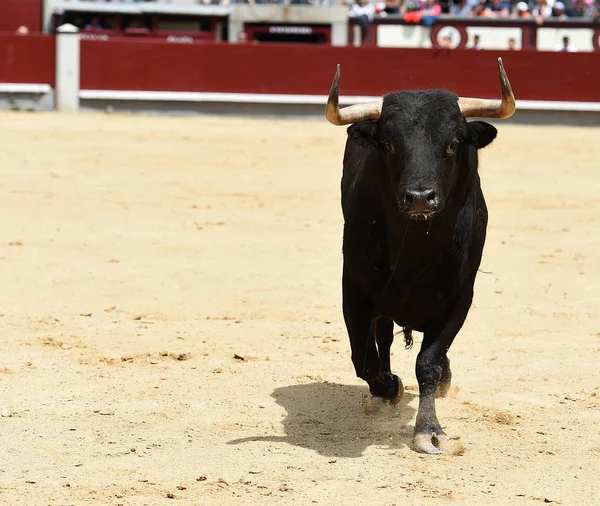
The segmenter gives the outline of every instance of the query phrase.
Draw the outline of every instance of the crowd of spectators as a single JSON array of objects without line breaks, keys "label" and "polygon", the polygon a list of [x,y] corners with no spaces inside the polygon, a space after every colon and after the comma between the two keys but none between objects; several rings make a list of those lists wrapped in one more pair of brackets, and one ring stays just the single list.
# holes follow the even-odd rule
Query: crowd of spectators
[{"label": "crowd of spectators", "polygon": [[395,15],[402,15],[406,21],[418,21],[428,24],[433,22],[441,13],[462,17],[533,19],[541,24],[545,19],[561,20],[574,19],[588,19],[600,21],[600,0],[532,0],[528,1],[492,0],[462,0],[443,2],[436,0],[356,0],[351,9],[357,16],[366,15],[372,18],[376,14],[383,16],[390,14]]},{"label": "crowd of spectators", "polygon": [[[600,21],[600,0],[435,0],[195,0],[197,4],[220,5],[229,5],[235,3],[268,4],[281,4],[348,5],[351,11],[359,15],[365,15],[371,18],[375,15],[385,16],[389,14],[403,16],[406,21],[421,22],[428,24],[433,22],[438,15],[445,14],[462,17],[508,18],[533,19],[540,23],[547,19],[561,20],[574,19],[590,19]],[[102,3],[166,3],[177,4],[179,0],[69,0],[74,3],[85,3],[89,2]]]},{"label": "crowd of spectators", "polygon": [[[354,3],[350,0],[195,0],[196,4],[225,4],[238,3],[271,4],[289,3],[294,4],[335,5],[350,5],[353,10],[357,4],[379,14],[404,14],[412,12],[420,12],[434,15],[443,13],[464,17],[498,17],[531,18],[538,16],[542,18],[556,17],[561,19],[580,18],[599,18],[600,0],[531,0],[527,1],[507,0],[445,0],[441,2],[437,0],[366,0],[358,0]],[[178,0],[69,0],[73,3],[159,3],[177,4]]]},{"label": "crowd of spectators", "polygon": [[462,0],[462,2],[452,5],[448,13],[463,17],[484,17],[534,19],[538,21],[550,18],[564,20],[572,18],[600,18],[600,3],[593,0],[540,0],[533,2],[520,1],[512,2],[501,0]]},{"label": "crowd of spectators", "polygon": [[[600,0],[528,0],[493,0],[462,0],[442,6],[439,0],[355,0],[350,10],[356,17],[361,28],[363,43],[369,36],[371,26],[376,15],[383,17],[390,15],[402,16],[404,22],[432,26],[440,15],[444,14],[463,18],[510,19],[530,20],[540,25],[547,21],[564,21],[570,19],[600,22]],[[564,52],[573,52],[578,50],[570,43],[569,37],[565,37],[555,51]],[[436,41],[440,48],[452,48],[452,37],[444,35]],[[483,49],[480,44],[479,36],[475,35],[469,48],[475,50]],[[508,50],[517,50],[516,40],[511,37],[508,41]]]},{"label": "crowd of spectators", "polygon": [[[440,15],[444,14],[464,18],[506,19],[531,20],[540,25],[546,21],[565,21],[570,19],[600,22],[600,0],[458,0],[454,2],[450,0],[443,3],[438,0],[355,0],[350,10],[358,19],[363,35],[363,40],[367,36],[374,19],[375,15],[382,16],[392,15],[401,16],[405,22],[421,24],[427,26],[432,26]],[[564,46],[556,50],[563,51],[570,51],[574,50],[568,45],[568,41],[563,41]],[[509,49],[514,48],[514,41],[509,41]],[[473,49],[479,49],[477,40]]]}]

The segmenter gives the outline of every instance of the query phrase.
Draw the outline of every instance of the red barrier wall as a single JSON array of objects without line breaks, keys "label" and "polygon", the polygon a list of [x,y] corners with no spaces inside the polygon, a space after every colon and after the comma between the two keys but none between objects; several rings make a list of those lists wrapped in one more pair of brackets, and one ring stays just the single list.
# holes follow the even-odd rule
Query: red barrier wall
[{"label": "red barrier wall", "polygon": [[29,35],[25,36],[9,35],[0,35],[0,83],[16,83],[49,84],[54,87],[55,79],[55,40],[53,36],[45,35]]},{"label": "red barrier wall", "polygon": [[5,31],[9,31],[14,33],[19,26],[23,25],[27,27],[31,33],[40,33],[42,26],[42,18],[43,0],[0,0],[0,32]]},{"label": "red barrier wall", "polygon": [[327,95],[335,70],[336,64],[340,62],[342,72],[341,93],[345,95],[378,95],[395,90],[443,87],[459,94],[495,98],[499,93],[496,57],[502,57],[517,100],[600,101],[600,53],[549,53],[530,51],[487,51],[334,47],[303,45],[170,44],[157,41],[125,41],[120,38],[106,41],[82,41],[81,89],[109,90],[188,91]]}]

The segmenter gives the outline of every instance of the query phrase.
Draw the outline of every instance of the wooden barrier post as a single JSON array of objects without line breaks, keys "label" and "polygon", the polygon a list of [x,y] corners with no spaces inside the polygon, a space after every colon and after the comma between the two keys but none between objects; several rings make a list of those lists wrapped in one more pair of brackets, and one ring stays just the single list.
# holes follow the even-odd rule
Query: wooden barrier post
[{"label": "wooden barrier post", "polygon": [[77,112],[79,108],[80,72],[80,40],[79,29],[75,26],[71,24],[64,24],[57,28],[56,45],[56,109],[61,112]]}]

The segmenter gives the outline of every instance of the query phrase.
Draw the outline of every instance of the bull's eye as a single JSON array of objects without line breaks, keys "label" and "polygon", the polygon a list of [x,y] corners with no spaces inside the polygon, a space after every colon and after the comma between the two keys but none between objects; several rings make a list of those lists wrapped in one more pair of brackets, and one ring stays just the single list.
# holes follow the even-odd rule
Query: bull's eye
[{"label": "bull's eye", "polygon": [[446,151],[446,155],[447,157],[451,157],[455,155],[457,147],[457,141],[452,141],[447,147]]},{"label": "bull's eye", "polygon": [[388,142],[385,142],[384,145],[385,150],[389,153],[391,154],[395,154],[396,151],[395,148],[392,143]]}]

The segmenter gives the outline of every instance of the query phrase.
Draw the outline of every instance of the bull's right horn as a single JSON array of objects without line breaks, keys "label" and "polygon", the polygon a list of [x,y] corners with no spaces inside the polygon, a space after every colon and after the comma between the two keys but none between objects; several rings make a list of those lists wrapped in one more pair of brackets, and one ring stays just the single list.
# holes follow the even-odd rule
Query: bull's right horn
[{"label": "bull's right horn", "polygon": [[374,101],[354,105],[339,109],[339,92],[341,75],[340,66],[338,63],[336,73],[330,91],[325,113],[327,120],[334,125],[339,126],[346,125],[365,120],[376,120],[380,118],[383,99],[379,99]]},{"label": "bull's right horn", "polygon": [[503,65],[502,58],[498,57],[498,68],[501,92],[501,101],[477,98],[459,97],[458,104],[464,118],[474,117],[506,119],[511,117],[514,113],[516,109],[516,104],[514,94]]}]

